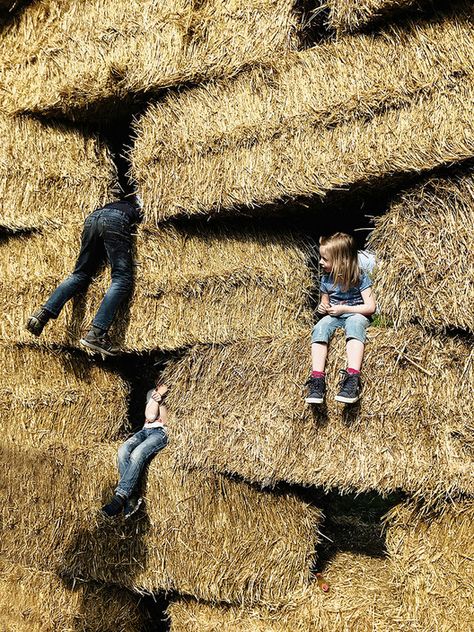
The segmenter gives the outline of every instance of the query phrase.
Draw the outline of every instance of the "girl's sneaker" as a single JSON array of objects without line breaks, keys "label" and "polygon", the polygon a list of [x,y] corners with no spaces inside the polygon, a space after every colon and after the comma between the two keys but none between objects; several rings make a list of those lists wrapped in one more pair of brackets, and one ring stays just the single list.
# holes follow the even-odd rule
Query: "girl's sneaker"
[{"label": "girl's sneaker", "polygon": [[325,377],[310,377],[306,383],[308,387],[308,395],[305,399],[305,402],[311,404],[319,404],[323,403],[326,388],[325,381]]},{"label": "girl's sneaker", "polygon": [[106,517],[111,518],[119,515],[122,511],[126,502],[126,498],[123,497],[115,493],[109,503],[105,504],[101,509],[101,513]]},{"label": "girl's sneaker", "polygon": [[343,403],[356,403],[360,398],[361,391],[360,380],[360,376],[357,374],[351,374],[344,370],[340,370],[341,379],[339,387],[339,391],[335,398],[336,401]]}]

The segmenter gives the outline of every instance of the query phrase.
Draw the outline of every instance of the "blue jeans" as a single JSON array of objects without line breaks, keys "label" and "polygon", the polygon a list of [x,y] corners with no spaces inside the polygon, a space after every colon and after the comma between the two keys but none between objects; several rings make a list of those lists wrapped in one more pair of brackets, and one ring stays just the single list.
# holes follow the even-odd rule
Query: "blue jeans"
[{"label": "blue jeans", "polygon": [[117,209],[107,209],[98,209],[89,215],[85,220],[81,238],[81,248],[73,273],[57,287],[43,306],[54,318],[58,317],[61,310],[67,301],[80,292],[86,289],[101,264],[107,259],[111,266],[111,284],[102,301],[92,324],[107,331],[112,323],[119,306],[130,293],[133,286],[133,270],[131,225],[126,213]]},{"label": "blue jeans", "polygon": [[341,328],[345,329],[346,339],[356,339],[363,343],[366,341],[366,331],[371,321],[366,317],[360,314],[347,313],[337,317],[328,315],[324,316],[314,327],[312,333],[312,343],[328,343],[330,338],[336,329]]},{"label": "blue jeans", "polygon": [[157,453],[166,446],[168,441],[166,432],[161,428],[154,428],[146,429],[144,428],[136,433],[119,447],[117,460],[120,477],[115,493],[127,498],[131,495],[146,465],[153,457]]}]

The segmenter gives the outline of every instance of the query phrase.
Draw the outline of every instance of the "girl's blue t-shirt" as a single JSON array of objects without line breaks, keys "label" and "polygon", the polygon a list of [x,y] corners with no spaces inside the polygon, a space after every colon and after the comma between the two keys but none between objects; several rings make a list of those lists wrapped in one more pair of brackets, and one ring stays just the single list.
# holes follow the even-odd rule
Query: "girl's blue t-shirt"
[{"label": "girl's blue t-shirt", "polygon": [[346,291],[342,290],[339,284],[334,284],[334,281],[330,274],[328,275],[323,275],[321,279],[320,292],[323,293],[328,294],[330,304],[332,305],[343,304],[351,306],[364,304],[361,294],[361,292],[373,285],[368,275],[362,270],[358,285],[350,288]]}]

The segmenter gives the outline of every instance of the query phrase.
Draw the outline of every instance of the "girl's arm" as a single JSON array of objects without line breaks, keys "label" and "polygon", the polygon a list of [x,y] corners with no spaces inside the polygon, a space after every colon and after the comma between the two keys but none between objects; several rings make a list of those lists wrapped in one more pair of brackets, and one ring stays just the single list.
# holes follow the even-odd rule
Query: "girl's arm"
[{"label": "girl's arm", "polygon": [[166,405],[163,404],[159,406],[159,417],[161,421],[164,425],[167,425],[168,420],[168,416],[167,409]]},{"label": "girl's arm", "polygon": [[367,317],[373,315],[376,309],[375,297],[371,287],[369,287],[361,291],[361,295],[364,303],[360,305],[351,306],[347,305],[338,305],[330,306],[327,310],[328,315],[337,316],[347,313],[356,313],[361,314]]},{"label": "girl's arm", "polygon": [[161,411],[162,405],[160,405],[164,395],[168,389],[165,385],[159,385],[153,392],[146,406],[145,411],[145,418],[147,422],[151,422],[156,420],[161,415]]}]

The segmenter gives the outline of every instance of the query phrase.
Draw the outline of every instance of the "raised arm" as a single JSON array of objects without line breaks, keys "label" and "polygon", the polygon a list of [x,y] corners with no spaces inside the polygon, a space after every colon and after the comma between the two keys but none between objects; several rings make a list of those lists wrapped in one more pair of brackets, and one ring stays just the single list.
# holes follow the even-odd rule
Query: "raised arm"
[{"label": "raised arm", "polygon": [[[163,415],[161,409],[166,407],[160,405],[166,392],[167,392],[168,388],[166,385],[162,384],[156,387],[152,393],[151,397],[146,406],[145,411],[145,418],[147,422],[152,422]],[[165,413],[166,415],[166,408]]]}]

